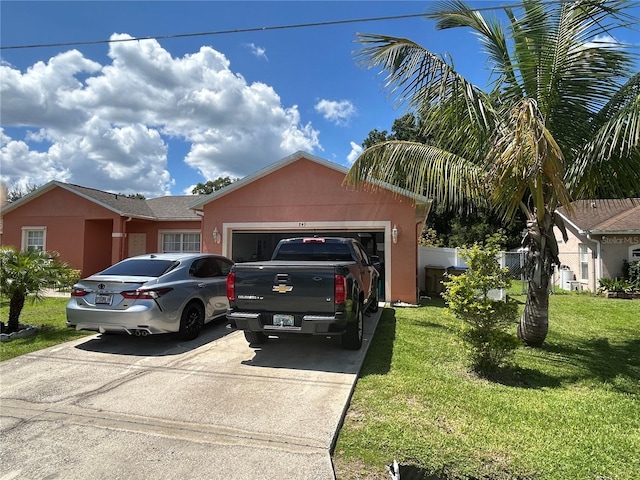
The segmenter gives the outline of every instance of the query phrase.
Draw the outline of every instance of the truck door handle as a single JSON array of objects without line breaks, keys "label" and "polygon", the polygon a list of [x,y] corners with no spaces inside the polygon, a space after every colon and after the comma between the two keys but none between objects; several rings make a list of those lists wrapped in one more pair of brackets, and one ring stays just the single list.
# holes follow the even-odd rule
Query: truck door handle
[{"label": "truck door handle", "polygon": [[196,285],[200,288],[203,288],[207,285],[204,283],[199,283]]}]

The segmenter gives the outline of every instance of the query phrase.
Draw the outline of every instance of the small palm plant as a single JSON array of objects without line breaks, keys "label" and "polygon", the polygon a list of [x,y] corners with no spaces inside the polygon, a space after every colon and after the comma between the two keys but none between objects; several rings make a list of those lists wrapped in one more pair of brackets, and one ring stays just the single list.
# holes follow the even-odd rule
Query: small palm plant
[{"label": "small palm plant", "polygon": [[58,253],[34,250],[20,251],[12,247],[1,247],[0,252],[0,290],[3,296],[9,297],[9,317],[7,327],[8,334],[19,330],[19,318],[27,298],[30,295],[34,301],[41,299],[44,289],[51,287],[62,287],[71,286],[79,276],[79,272],[60,260]]}]

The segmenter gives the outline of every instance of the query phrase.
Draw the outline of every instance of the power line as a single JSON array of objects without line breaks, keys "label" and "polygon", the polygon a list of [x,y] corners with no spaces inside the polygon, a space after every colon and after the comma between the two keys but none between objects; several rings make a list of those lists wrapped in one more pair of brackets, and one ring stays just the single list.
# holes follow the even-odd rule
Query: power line
[{"label": "power line", "polygon": [[[140,37],[131,38],[68,42],[48,43],[24,45],[0,46],[0,50],[21,49],[27,49],[51,47],[59,47],[102,44],[146,40],[154,39],[158,40],[190,37],[222,35],[226,34],[268,31],[336,25],[355,23],[373,22],[387,20],[395,20],[411,18],[424,17],[426,13],[418,13],[401,15],[330,21],[260,27],[252,27],[240,29],[234,29],[202,32]],[[521,4],[487,7],[473,8],[474,11],[486,11],[499,10],[507,8],[516,8],[521,6]],[[542,4],[548,4],[561,3],[567,0],[550,0]]]}]

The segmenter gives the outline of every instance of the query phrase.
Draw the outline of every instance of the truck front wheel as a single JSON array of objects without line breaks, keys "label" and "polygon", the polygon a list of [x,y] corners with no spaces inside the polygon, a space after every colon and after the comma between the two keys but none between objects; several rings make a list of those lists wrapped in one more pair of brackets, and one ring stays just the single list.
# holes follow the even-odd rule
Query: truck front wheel
[{"label": "truck front wheel", "polygon": [[342,334],[342,344],[345,349],[353,350],[357,350],[361,348],[363,336],[363,309],[362,304],[358,304],[356,315],[356,321],[348,323],[344,334]]},{"label": "truck front wheel", "polygon": [[260,332],[246,331],[245,329],[244,334],[245,338],[249,344],[260,344],[264,343],[267,339],[267,337],[264,332]]}]

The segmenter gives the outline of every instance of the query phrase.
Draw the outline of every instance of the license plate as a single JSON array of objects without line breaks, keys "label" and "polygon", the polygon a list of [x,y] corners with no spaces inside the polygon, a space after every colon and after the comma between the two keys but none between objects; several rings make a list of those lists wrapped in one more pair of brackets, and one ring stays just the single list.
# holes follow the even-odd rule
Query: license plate
[{"label": "license plate", "polygon": [[294,325],[294,316],[292,315],[288,315],[276,314],[274,315],[273,316],[273,325],[277,327],[293,327]]},{"label": "license plate", "polygon": [[95,303],[98,305],[111,305],[112,301],[112,295],[110,294],[97,294],[96,296]]}]

